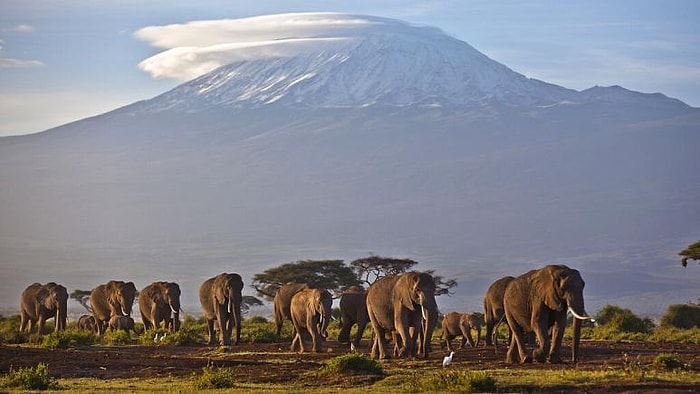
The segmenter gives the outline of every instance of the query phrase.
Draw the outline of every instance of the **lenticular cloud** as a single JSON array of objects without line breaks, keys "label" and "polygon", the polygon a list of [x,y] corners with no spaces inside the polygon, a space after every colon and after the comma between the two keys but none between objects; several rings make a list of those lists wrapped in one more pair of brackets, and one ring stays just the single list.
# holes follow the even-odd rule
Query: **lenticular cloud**
[{"label": "lenticular cloud", "polygon": [[405,23],[389,19],[332,13],[303,13],[301,14],[286,14],[237,19],[198,21],[162,26],[154,26],[142,28],[135,33],[136,37],[166,50],[141,62],[138,67],[157,78],[172,78],[183,81],[190,80],[224,65],[239,61],[275,57],[290,57],[308,50],[318,50],[326,45],[349,40],[371,31],[407,27]]}]

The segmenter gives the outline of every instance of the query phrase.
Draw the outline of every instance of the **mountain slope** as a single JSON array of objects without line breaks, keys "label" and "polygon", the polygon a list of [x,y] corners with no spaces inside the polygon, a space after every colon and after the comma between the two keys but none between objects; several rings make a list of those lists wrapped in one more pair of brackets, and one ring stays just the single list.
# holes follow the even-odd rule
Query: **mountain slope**
[{"label": "mountain slope", "polygon": [[0,286],[0,306],[13,304],[26,282],[55,280],[72,289],[89,289],[109,279],[132,279],[139,289],[155,280],[176,280],[182,285],[185,310],[198,311],[196,293],[201,281],[219,272],[239,272],[249,284],[253,274],[272,266],[301,259],[330,258],[355,259],[371,253],[415,258],[423,267],[460,281],[456,296],[439,300],[442,309],[479,310],[481,296],[492,279],[551,263],[567,263],[583,271],[591,310],[604,303],[624,300],[624,306],[650,308],[639,312],[659,313],[658,306],[696,296],[696,281],[681,268],[674,255],[700,234],[700,186],[697,181],[700,111],[662,95],[646,95],[615,87],[575,91],[525,78],[436,30],[391,24],[360,37],[314,32],[326,44],[291,54],[286,46],[271,55],[225,65],[157,97],[35,135],[0,139],[0,264],[12,277]]}]

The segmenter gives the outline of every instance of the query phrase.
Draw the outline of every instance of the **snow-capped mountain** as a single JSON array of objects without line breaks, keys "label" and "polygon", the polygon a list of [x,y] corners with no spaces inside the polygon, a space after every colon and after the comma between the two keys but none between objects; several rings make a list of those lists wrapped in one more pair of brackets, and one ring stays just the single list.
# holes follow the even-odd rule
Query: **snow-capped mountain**
[{"label": "snow-capped mountain", "polygon": [[[55,280],[72,289],[89,289],[109,279],[131,279],[140,288],[157,279],[180,282],[185,308],[197,312],[197,288],[202,280],[220,272],[239,272],[249,285],[252,275],[272,266],[303,259],[358,258],[373,254],[414,258],[425,268],[461,282],[454,297],[439,300],[442,309],[479,310],[481,296],[491,281],[552,262],[576,266],[585,275],[589,311],[616,300],[640,313],[661,313],[656,306],[697,298],[697,280],[680,267],[675,254],[700,235],[700,185],[695,180],[700,166],[700,110],[660,94],[642,94],[619,87],[597,87],[579,92],[525,77],[434,28],[420,27],[389,19],[323,13],[260,17],[241,21],[193,24],[189,36],[162,34],[164,51],[141,64],[153,74],[179,71],[178,65],[198,59],[204,65],[201,75],[157,97],[31,136],[0,138],[0,266],[13,277],[0,285],[0,306],[13,304],[27,282]],[[249,41],[232,43],[227,40],[243,32]],[[218,34],[198,35],[215,27]]]},{"label": "snow-capped mountain", "polygon": [[574,91],[528,78],[487,57],[466,43],[449,36],[436,28],[420,27],[389,19],[331,14],[311,14],[308,18],[325,20],[329,18],[361,20],[365,23],[349,31],[314,32],[312,37],[266,41],[264,45],[245,48],[248,53],[245,60],[234,61],[184,84],[152,101],[148,109],[176,108],[181,109],[208,108],[212,105],[234,107],[252,107],[274,103],[299,107],[326,107],[403,106],[481,105],[495,101],[511,105],[548,105],[573,98]]}]

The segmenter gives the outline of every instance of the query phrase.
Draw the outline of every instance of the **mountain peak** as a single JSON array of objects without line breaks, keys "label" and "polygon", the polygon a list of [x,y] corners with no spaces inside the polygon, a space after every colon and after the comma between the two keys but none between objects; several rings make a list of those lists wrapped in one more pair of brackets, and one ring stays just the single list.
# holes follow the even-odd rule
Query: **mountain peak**
[{"label": "mountain peak", "polygon": [[[261,35],[261,40],[237,46],[233,50],[222,43],[215,44],[221,51],[226,50],[233,60],[224,65],[179,86],[147,103],[151,109],[176,108],[194,110],[215,106],[236,107],[255,107],[272,104],[296,107],[332,107],[481,105],[495,100],[510,105],[543,105],[565,100],[573,91],[528,78],[489,58],[466,43],[448,35],[436,28],[413,25],[393,19],[328,13],[290,14],[253,18],[262,24],[261,30],[267,33],[266,25],[279,25],[293,19],[304,28],[294,31],[283,28],[284,37],[274,38],[266,33]],[[250,24],[250,19],[229,21],[234,26]]]}]

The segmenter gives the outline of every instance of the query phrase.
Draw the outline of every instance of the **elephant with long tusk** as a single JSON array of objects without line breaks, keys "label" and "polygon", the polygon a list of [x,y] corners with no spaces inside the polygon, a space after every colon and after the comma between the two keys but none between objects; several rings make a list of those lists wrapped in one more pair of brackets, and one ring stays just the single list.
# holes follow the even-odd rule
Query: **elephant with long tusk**
[{"label": "elephant with long tusk", "polygon": [[[579,272],[564,265],[549,265],[540,269],[530,271],[512,280],[506,288],[503,301],[506,319],[512,332],[511,345],[507,352],[506,363],[513,363],[519,361],[523,363],[532,361],[556,363],[561,363],[561,344],[567,319],[567,310],[574,316],[573,322],[572,361],[578,361],[581,321],[592,318],[585,312],[583,293],[585,283]],[[525,352],[524,335],[529,332],[534,332],[539,346],[532,353],[532,357]],[[551,327],[551,339],[549,333]]]},{"label": "elephant with long tusk", "polygon": [[219,343],[222,345],[230,345],[233,327],[235,327],[236,331],[233,344],[237,344],[240,340],[242,319],[241,314],[242,292],[244,285],[241,276],[235,273],[222,273],[213,278],[208,279],[200,286],[199,293],[200,303],[203,309],[205,318],[207,320],[209,339],[208,343],[211,345],[215,344],[215,323],[218,322],[220,328],[219,333]]},{"label": "elephant with long tusk", "polygon": [[162,326],[172,331],[178,331],[180,326],[179,314],[181,290],[177,283],[171,282],[160,281],[150,284],[141,290],[138,301],[139,308],[145,329],[149,329],[158,328]]}]

